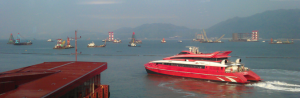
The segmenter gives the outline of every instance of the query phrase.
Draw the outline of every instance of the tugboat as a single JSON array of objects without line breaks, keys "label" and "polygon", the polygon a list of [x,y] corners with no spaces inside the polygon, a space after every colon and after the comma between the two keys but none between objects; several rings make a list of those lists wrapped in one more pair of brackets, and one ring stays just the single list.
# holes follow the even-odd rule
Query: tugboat
[{"label": "tugboat", "polygon": [[121,43],[121,40],[114,39],[113,43]]},{"label": "tugboat", "polygon": [[14,44],[15,45],[32,45],[32,43],[29,39],[27,42],[21,42],[20,34],[18,33],[17,39]]},{"label": "tugboat", "polygon": [[141,47],[141,45],[137,45],[134,43],[132,43],[127,46],[132,47]]},{"label": "tugboat", "polygon": [[212,53],[206,53],[206,54],[199,52],[197,47],[190,47],[190,51],[183,51],[181,52],[177,55],[165,58],[162,60],[158,60],[149,62],[144,65],[146,70],[148,74],[159,74],[175,76],[194,78],[209,80],[226,82],[239,83],[248,83],[251,81],[261,81],[261,80],[260,76],[259,76],[248,68],[243,65],[245,64],[241,64],[241,59],[238,59],[234,62],[228,60],[228,54],[232,53],[230,52],[232,51],[219,51]]},{"label": "tugboat", "polygon": [[96,47],[95,43],[92,41],[92,43],[89,43],[87,47]]},{"label": "tugboat", "polygon": [[161,43],[166,43],[165,39],[163,38],[161,41]]},{"label": "tugboat", "polygon": [[135,38],[135,32],[133,32],[131,40],[129,43],[131,43],[127,46],[132,47],[141,47],[141,45],[136,45]]},{"label": "tugboat", "polygon": [[74,48],[74,47],[70,45],[70,40],[68,36],[67,39],[67,45],[64,47],[69,48]]},{"label": "tugboat", "polygon": [[47,42],[55,42],[51,40],[53,39],[48,39]]},{"label": "tugboat", "polygon": [[14,44],[15,42],[14,38],[12,34],[12,32],[9,38],[9,40],[7,44]]}]

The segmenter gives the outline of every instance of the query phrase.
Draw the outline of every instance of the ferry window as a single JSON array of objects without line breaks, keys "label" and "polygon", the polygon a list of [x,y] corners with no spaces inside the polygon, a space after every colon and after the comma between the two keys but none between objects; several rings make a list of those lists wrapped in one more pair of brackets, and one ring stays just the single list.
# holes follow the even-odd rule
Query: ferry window
[{"label": "ferry window", "polygon": [[183,52],[178,53],[181,54],[189,54],[191,53]]}]

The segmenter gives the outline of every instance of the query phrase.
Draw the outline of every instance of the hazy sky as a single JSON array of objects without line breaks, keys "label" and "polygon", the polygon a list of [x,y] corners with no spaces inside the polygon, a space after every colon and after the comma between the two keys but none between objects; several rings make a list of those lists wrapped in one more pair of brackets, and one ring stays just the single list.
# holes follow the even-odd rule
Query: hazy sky
[{"label": "hazy sky", "polygon": [[47,35],[53,35],[65,32],[68,32],[76,30],[85,30],[95,32],[104,33],[115,30],[122,27],[136,27],[148,23],[169,23],[180,26],[184,26],[190,28],[207,28],[220,22],[237,16],[240,17],[246,17],[269,10],[284,9],[300,9],[300,0],[0,0],[0,39],[8,39],[11,32],[16,36],[17,33],[22,33],[23,36],[29,37],[33,34],[39,36],[47,37]]}]

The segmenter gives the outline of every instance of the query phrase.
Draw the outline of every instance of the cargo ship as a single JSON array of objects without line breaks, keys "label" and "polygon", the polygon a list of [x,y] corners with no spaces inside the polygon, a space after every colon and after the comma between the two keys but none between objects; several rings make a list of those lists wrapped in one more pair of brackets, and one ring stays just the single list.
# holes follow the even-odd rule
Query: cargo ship
[{"label": "cargo ship", "polygon": [[[205,56],[199,52],[199,54],[188,54],[192,52],[188,51],[184,51],[182,52],[176,56],[168,57],[163,60],[150,61],[144,65],[146,70],[148,74],[158,74],[174,76],[193,78],[217,81],[235,83],[248,83],[251,81],[261,81],[261,80],[260,76],[259,76],[248,68],[243,65],[245,64],[241,64],[241,59],[238,59],[234,62],[228,60],[228,54],[232,52],[231,51],[219,52],[210,53]],[[194,50],[192,49],[190,48],[190,50]]]}]

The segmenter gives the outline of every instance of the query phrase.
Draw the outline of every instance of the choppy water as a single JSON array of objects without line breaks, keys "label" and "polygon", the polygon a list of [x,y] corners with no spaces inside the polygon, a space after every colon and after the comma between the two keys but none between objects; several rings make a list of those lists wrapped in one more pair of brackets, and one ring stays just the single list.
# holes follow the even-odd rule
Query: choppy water
[{"label": "choppy water", "polygon": [[[150,98],[173,98],[182,97],[186,98],[205,97],[211,98],[220,97],[241,97],[245,98],[262,97],[293,97],[300,98],[300,50],[300,42],[295,41],[295,44],[271,44],[259,42],[229,42],[225,41],[225,43],[198,43],[187,40],[183,40],[183,43],[177,43],[177,40],[167,40],[167,43],[162,43],[158,40],[144,40],[142,46],[143,47],[127,47],[129,40],[123,40],[123,43],[118,44],[110,43],[109,42],[105,48],[87,48],[86,45],[92,41],[99,45],[104,43],[99,40],[78,40],[78,51],[83,53],[77,57],[79,61],[108,62],[108,69],[101,74],[102,84],[110,84],[111,98],[131,98],[135,97]],[[147,74],[143,65],[148,62],[154,60],[158,60],[168,56],[174,55],[183,50],[187,50],[186,46],[197,46],[201,52],[209,52],[230,50],[234,51],[230,55],[232,61],[237,58],[241,58],[243,63],[264,79],[263,82],[243,85],[239,84],[230,84],[178,77],[155,75],[149,75]],[[7,40],[0,40],[0,72],[6,71],[18,68],[32,65],[44,62],[59,61],[71,61],[75,60],[75,56],[71,54],[74,53],[75,49],[56,50],[52,49],[56,43],[39,40],[33,40],[33,45],[25,46],[17,46],[6,44]],[[74,41],[70,43],[74,46]],[[257,57],[264,57],[262,58],[255,58]]]}]

